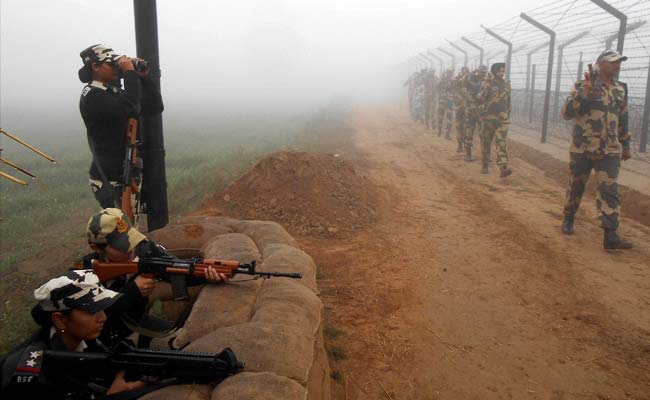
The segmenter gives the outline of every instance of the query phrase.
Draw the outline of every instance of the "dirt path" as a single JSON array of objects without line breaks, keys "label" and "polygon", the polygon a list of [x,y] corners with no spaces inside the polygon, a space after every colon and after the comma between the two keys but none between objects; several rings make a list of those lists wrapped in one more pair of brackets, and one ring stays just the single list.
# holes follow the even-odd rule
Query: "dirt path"
[{"label": "dirt path", "polygon": [[638,246],[630,252],[603,252],[601,231],[597,225],[594,198],[585,197],[573,238],[559,234],[560,212],[565,188],[522,159],[513,159],[514,176],[502,181],[494,171],[488,176],[479,174],[479,163],[465,163],[455,151],[455,143],[438,138],[410,121],[405,113],[393,109],[357,112],[355,144],[365,155],[364,171],[387,192],[378,225],[348,240],[302,238],[301,243],[314,257],[322,274],[320,285],[328,322],[326,342],[333,357],[332,368],[335,372],[335,399],[650,399],[650,228],[623,217],[621,233]]}]

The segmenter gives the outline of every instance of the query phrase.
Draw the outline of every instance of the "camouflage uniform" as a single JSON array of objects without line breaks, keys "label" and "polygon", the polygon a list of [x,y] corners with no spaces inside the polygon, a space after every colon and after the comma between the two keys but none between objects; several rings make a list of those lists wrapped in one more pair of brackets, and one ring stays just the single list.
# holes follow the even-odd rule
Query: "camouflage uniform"
[{"label": "camouflage uniform", "polygon": [[584,81],[576,81],[561,111],[566,119],[573,119],[575,124],[573,129],[570,150],[570,176],[564,208],[565,217],[573,218],[579,207],[591,170],[594,169],[597,183],[597,209],[602,226],[606,229],[616,230],[619,226],[620,200],[617,183],[617,178],[619,173],[621,148],[630,150],[630,135],[628,128],[627,86],[622,82],[614,80],[609,86],[597,79],[591,89],[595,96],[587,97],[583,89]]},{"label": "camouflage uniform", "polygon": [[480,112],[480,105],[479,94],[484,75],[484,71],[477,70],[468,77],[466,86],[468,97],[466,112],[466,117],[465,138],[464,142],[467,154],[468,161],[471,160],[471,148],[473,147],[474,135],[478,126],[479,132],[482,126]]},{"label": "camouflage uniform", "polygon": [[434,128],[435,103],[437,80],[434,70],[430,70],[427,74],[424,81],[424,113],[425,125],[429,128]]},{"label": "camouflage uniform", "polygon": [[495,79],[490,75],[483,83],[478,97],[481,101],[483,105],[482,115],[483,117],[483,130],[481,133],[482,155],[481,161],[484,168],[486,168],[490,158],[491,146],[493,139],[496,140],[497,154],[497,164],[502,170],[506,170],[508,165],[507,142],[507,131],[510,120],[511,104],[511,89],[509,81]]},{"label": "camouflage uniform", "polygon": [[450,135],[453,121],[454,106],[453,105],[453,98],[452,81],[446,76],[442,76],[437,89],[438,95],[438,118],[437,122],[438,128],[438,136],[442,136],[442,129],[443,119],[447,121],[445,138],[450,139]]},{"label": "camouflage uniform", "polygon": [[462,152],[463,144],[465,139],[466,129],[466,124],[468,96],[467,88],[466,87],[468,75],[468,70],[465,66],[460,74],[453,80],[453,93],[455,105],[455,117],[456,139],[458,143],[458,152]]}]

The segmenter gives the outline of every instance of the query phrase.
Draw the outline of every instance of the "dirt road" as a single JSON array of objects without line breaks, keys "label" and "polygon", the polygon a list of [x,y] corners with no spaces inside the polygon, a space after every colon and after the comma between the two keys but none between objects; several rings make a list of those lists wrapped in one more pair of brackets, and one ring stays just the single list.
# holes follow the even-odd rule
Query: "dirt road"
[{"label": "dirt road", "polygon": [[505,180],[498,177],[496,168],[488,175],[481,175],[479,162],[467,163],[455,151],[455,143],[439,138],[421,126],[411,123],[405,112],[395,109],[357,111],[354,123],[356,148],[366,159],[360,166],[385,192],[378,224],[350,239],[303,238],[301,243],[314,257],[322,274],[320,285],[328,322],[326,342],[334,359],[335,399],[650,399],[650,227],[623,217],[621,235],[635,243],[637,248],[624,252],[603,252],[602,232],[596,223],[594,196],[584,198],[574,237],[563,236],[559,231],[564,188],[525,160],[516,158],[511,162],[515,173]]}]

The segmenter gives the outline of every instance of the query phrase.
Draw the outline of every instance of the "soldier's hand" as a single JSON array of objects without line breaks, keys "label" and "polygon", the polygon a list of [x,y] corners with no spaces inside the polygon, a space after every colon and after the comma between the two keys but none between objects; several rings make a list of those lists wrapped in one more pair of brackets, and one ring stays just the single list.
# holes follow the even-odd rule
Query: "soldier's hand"
[{"label": "soldier's hand", "polygon": [[153,291],[155,287],[155,280],[153,279],[138,275],[134,280],[134,282],[138,288],[142,297],[149,297]]},{"label": "soldier's hand", "polygon": [[146,383],[141,381],[126,382],[124,376],[124,371],[117,372],[113,382],[105,395],[109,395],[121,392],[129,391],[142,388],[146,386]]},{"label": "soldier's hand", "polygon": [[627,160],[631,158],[631,150],[629,149],[623,149],[621,154],[621,158],[623,161]]},{"label": "soldier's hand", "polygon": [[120,71],[124,72],[130,70],[134,70],[134,67],[132,62],[130,58],[126,56],[123,56],[119,58],[118,62],[118,66],[120,70]]},{"label": "soldier's hand", "polygon": [[212,283],[223,282],[227,282],[228,280],[228,276],[222,273],[216,272],[218,271],[214,268],[210,266],[204,270],[205,274],[206,281]]}]

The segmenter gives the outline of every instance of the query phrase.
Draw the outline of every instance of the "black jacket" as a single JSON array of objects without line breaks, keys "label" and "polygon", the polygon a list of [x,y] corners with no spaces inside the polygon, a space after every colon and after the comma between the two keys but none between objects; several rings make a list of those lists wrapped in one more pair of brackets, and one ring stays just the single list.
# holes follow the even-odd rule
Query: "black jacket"
[{"label": "black jacket", "polygon": [[[126,133],[128,128],[128,119],[158,114],[162,112],[164,108],[161,95],[150,77],[139,77],[135,71],[127,71],[123,73],[124,81],[124,90],[111,85],[107,86],[97,81],[93,81],[84,87],[82,91],[79,104],[81,115],[85,123],[90,147],[94,153],[95,161],[99,163],[109,181],[120,181],[126,149],[125,144]],[[99,170],[93,161],[89,171],[90,177],[99,180],[103,180]]]},{"label": "black jacket", "polygon": [[[60,374],[53,374],[51,370],[52,366],[42,365],[42,350],[67,350],[58,334],[50,338],[49,329],[42,328],[21,344],[15,348],[0,361],[0,371],[1,377],[0,396],[3,400],[24,399],[75,400],[93,399],[97,392],[92,391],[87,384],[91,383],[107,389],[110,385],[114,377],[99,377],[93,382],[77,382],[66,379]],[[85,351],[96,352],[106,352],[106,348],[97,341],[87,341]]]}]

